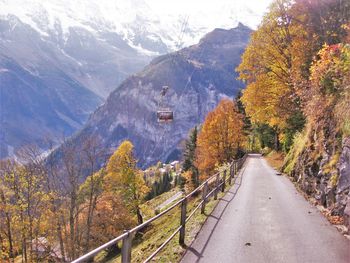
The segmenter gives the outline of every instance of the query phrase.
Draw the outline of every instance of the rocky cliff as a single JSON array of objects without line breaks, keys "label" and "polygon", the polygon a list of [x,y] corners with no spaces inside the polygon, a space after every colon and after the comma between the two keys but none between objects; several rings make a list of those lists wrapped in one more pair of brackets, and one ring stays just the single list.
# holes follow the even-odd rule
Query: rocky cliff
[{"label": "rocky cliff", "polygon": [[[297,139],[299,150],[295,151],[287,157],[287,161],[284,168],[290,174],[293,179],[308,196],[315,200],[317,204],[325,208],[325,212],[330,216],[336,218],[335,223],[350,226],[350,137],[346,136],[342,138],[339,133],[333,119],[328,119],[325,125],[317,125],[314,127],[308,127],[304,133]],[[290,171],[292,165],[294,168]]]},{"label": "rocky cliff", "polygon": [[[207,113],[213,109],[222,98],[227,97],[233,98],[239,90],[243,88],[243,84],[236,80],[235,68],[240,62],[241,55],[249,40],[251,30],[240,23],[237,28],[229,30],[216,29],[204,37],[198,44],[167,55],[161,56],[153,60],[143,71],[133,75],[123,82],[108,98],[106,102],[93,113],[84,128],[71,139],[73,143],[79,144],[87,137],[93,136],[99,140],[102,147],[109,149],[109,153],[115,150],[122,140],[128,139],[132,141],[135,147],[140,166],[145,167],[160,160],[164,161],[179,158],[179,151],[180,143],[187,135],[190,129],[202,122]],[[165,85],[170,87],[165,99],[164,103],[174,111],[174,121],[169,124],[159,124],[156,117],[161,89]]]}]

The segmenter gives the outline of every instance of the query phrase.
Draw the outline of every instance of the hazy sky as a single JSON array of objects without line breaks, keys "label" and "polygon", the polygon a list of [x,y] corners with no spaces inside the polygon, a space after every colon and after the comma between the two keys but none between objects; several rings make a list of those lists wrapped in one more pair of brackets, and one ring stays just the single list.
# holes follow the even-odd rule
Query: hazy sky
[{"label": "hazy sky", "polygon": [[273,0],[145,0],[149,5],[160,12],[172,13],[178,13],[182,11],[185,13],[195,13],[199,11],[209,11],[214,10],[224,5],[229,6],[237,6],[242,7],[244,6],[250,8],[256,12],[261,13],[265,11],[268,6]]},{"label": "hazy sky", "polygon": [[16,10],[16,13],[27,13],[27,10],[34,9],[41,4],[49,10],[54,11],[55,15],[64,16],[64,13],[70,12],[75,18],[97,15],[101,13],[103,18],[110,20],[130,20],[134,19],[136,7],[137,12],[147,13],[149,7],[162,22],[174,19],[169,17],[190,16],[189,24],[197,24],[206,27],[209,25],[218,27],[228,25],[230,21],[240,21],[252,27],[256,27],[261,20],[262,15],[267,9],[272,0],[0,0],[0,14],[9,10]]},{"label": "hazy sky", "polygon": [[200,20],[203,25],[208,24],[220,26],[226,25],[229,20],[238,20],[253,28],[257,26],[261,20],[262,16],[265,12],[272,1],[273,0],[144,0],[148,5],[162,17],[167,14],[172,15],[188,15],[190,18],[190,24],[194,20]]}]

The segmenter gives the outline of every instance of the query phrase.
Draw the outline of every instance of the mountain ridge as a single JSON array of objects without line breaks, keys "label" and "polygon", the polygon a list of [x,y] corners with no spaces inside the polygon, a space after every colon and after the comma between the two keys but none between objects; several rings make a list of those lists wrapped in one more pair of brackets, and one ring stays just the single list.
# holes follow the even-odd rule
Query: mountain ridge
[{"label": "mountain ridge", "polygon": [[[222,30],[218,29],[208,34],[197,44],[174,53],[161,56],[152,60],[141,72],[134,74],[124,81],[90,117],[85,127],[72,138],[71,143],[80,144],[85,138],[94,137],[98,139],[102,147],[108,149],[109,155],[113,152],[122,140],[128,139],[134,143],[136,154],[141,166],[144,168],[160,160],[165,161],[179,158],[181,141],[187,136],[189,130],[203,121],[207,113],[213,109],[222,98],[233,98],[244,85],[236,80],[237,76],[233,69],[240,63],[240,56],[249,40],[251,30],[241,24],[236,28],[229,30]],[[167,94],[165,104],[174,111],[174,122],[164,125],[157,122],[156,116],[161,88],[168,85],[170,88]],[[217,38],[217,34],[223,34],[222,38]]]},{"label": "mountain ridge", "polygon": [[[16,65],[17,70],[27,72],[27,78],[45,82],[48,89],[61,101],[48,106],[47,101],[53,101],[49,93],[43,92],[48,98],[39,101],[48,107],[47,111],[53,114],[48,120],[44,105],[41,111],[38,111],[33,121],[25,117],[24,112],[16,111],[17,115],[2,114],[1,129],[6,131],[1,134],[1,158],[8,156],[25,144],[39,144],[42,150],[46,150],[45,143],[39,140],[45,130],[45,137],[49,137],[56,144],[62,136],[68,137],[84,125],[89,115],[130,75],[138,72],[154,58],[156,54],[164,54],[194,40],[216,23],[210,21],[205,25],[202,18],[196,22],[197,15],[189,17],[185,15],[160,20],[159,14],[142,0],[132,1],[135,10],[130,9],[126,3],[115,5],[108,1],[96,2],[56,0],[52,1],[26,0],[0,0],[0,59],[5,61],[5,57],[10,58]],[[232,17],[218,21],[225,27],[238,23],[239,16],[235,16],[236,7],[231,7],[227,10],[232,13]],[[8,90],[7,99],[13,103],[9,108],[19,104],[20,100],[15,93],[11,95]],[[14,74],[17,78],[6,82],[7,90],[13,84],[19,85],[18,74]],[[35,102],[33,95],[23,90],[27,101]],[[249,15],[247,9],[242,8],[242,13]],[[21,134],[9,131],[22,130]],[[5,82],[1,82],[0,87],[4,86]],[[57,124],[49,124],[55,120]],[[62,85],[55,85],[56,81]]]}]

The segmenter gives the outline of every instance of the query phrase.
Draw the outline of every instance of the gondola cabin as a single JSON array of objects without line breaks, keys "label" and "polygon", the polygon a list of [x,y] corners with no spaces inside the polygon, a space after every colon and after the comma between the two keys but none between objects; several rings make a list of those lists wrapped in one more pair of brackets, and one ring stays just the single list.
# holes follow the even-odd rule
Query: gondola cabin
[{"label": "gondola cabin", "polygon": [[157,111],[157,118],[159,123],[169,123],[173,121],[173,111],[172,111],[168,109],[162,109]]}]

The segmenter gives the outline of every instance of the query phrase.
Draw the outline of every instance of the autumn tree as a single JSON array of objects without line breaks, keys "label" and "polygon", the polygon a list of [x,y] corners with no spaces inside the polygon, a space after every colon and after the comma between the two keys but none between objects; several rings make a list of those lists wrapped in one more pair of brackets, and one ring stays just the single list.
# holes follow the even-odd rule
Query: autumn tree
[{"label": "autumn tree", "polygon": [[[310,124],[318,130],[323,127],[332,127],[340,131],[342,130],[346,133],[350,133],[348,130],[350,113],[350,48],[349,44],[338,44],[330,46],[326,45],[319,52],[319,59],[314,62],[311,67],[311,76],[309,88],[304,90],[303,95],[306,102],[304,106],[304,111]],[[323,134],[322,137],[326,138],[330,136],[330,134]],[[331,138],[335,141],[337,138]]]},{"label": "autumn tree", "polygon": [[330,44],[341,41],[345,36],[344,26],[349,22],[350,6],[348,1],[334,0],[329,1],[307,0],[292,1],[288,0],[276,0],[271,4],[269,12],[265,16],[260,26],[252,35],[250,42],[242,57],[242,61],[237,70],[240,74],[240,78],[248,83],[243,95],[242,101],[253,123],[264,123],[270,125],[275,131],[275,148],[279,149],[279,134],[292,137],[295,132],[302,129],[305,123],[302,113],[302,104],[299,91],[307,87],[310,74],[310,66],[313,58],[325,42]]},{"label": "autumn tree", "polygon": [[137,161],[134,156],[133,147],[132,143],[129,141],[124,141],[114,153],[110,158],[107,165],[107,174],[105,180],[105,186],[107,191],[111,191],[117,194],[121,194],[124,202],[131,212],[135,213],[139,224],[143,223],[143,217],[141,212],[140,205],[142,203],[144,196],[148,191],[148,188],[145,183],[142,172],[137,167]]},{"label": "autumn tree", "polygon": [[67,245],[66,247],[67,253],[70,259],[75,259],[81,252],[81,243],[79,223],[80,206],[78,192],[79,194],[79,186],[83,177],[84,166],[85,164],[83,159],[80,155],[81,153],[79,145],[74,144],[69,141],[65,141],[62,147],[62,160],[63,164],[62,169],[65,177],[62,183],[62,190],[61,194],[64,194],[66,197],[64,205],[66,206],[64,212],[64,216],[67,221],[66,221],[65,225],[68,225],[68,230],[65,236],[66,238],[65,242]]},{"label": "autumn tree", "polygon": [[[253,123],[266,123],[274,129],[275,133],[275,148],[279,150],[280,133],[286,128],[288,119],[296,112],[300,111],[298,99],[295,95],[292,72],[295,68],[293,63],[296,59],[298,54],[295,50],[295,42],[300,39],[304,39],[306,33],[301,24],[293,22],[297,19],[302,21],[303,17],[290,12],[292,4],[289,0],[277,0],[272,3],[269,13],[265,15],[262,22],[257,31],[253,33],[249,44],[242,57],[242,61],[237,70],[240,74],[240,78],[247,83],[247,87],[242,96],[242,101],[245,107],[247,113]],[[305,42],[300,42],[300,46],[305,45]]]},{"label": "autumn tree", "polygon": [[102,192],[102,183],[105,172],[103,168],[96,172],[97,167],[96,166],[97,160],[104,156],[104,151],[102,147],[98,144],[96,137],[88,136],[90,137],[85,138],[82,149],[82,153],[81,155],[84,160],[86,168],[85,167],[86,171],[90,176],[86,179],[84,184],[80,186],[79,197],[84,201],[86,201],[87,207],[85,231],[84,232],[84,252],[86,253],[90,250],[91,228],[93,223],[94,215],[98,199]]},{"label": "autumn tree", "polygon": [[[122,234],[126,229],[130,229],[136,225],[137,221],[134,216],[125,205],[125,203],[121,195],[108,191],[104,191],[99,197],[95,207],[94,218],[91,225],[90,235],[91,239],[89,244],[94,247],[97,247],[113,239],[117,236]],[[118,251],[118,246],[112,246],[107,249],[107,253],[113,255]],[[85,212],[84,215],[88,215]]]},{"label": "autumn tree", "polygon": [[22,254],[22,262],[31,262],[41,260],[44,258],[39,258],[37,246],[37,241],[41,236],[41,234],[49,230],[50,226],[44,223],[49,203],[49,194],[45,188],[45,183],[47,179],[46,174],[40,154],[36,147],[29,146],[20,150],[18,161],[9,160],[1,163],[0,172],[0,235],[7,237],[6,245],[8,252],[6,256],[1,256],[5,259],[12,259],[18,254]]},{"label": "autumn tree", "polygon": [[[291,4],[290,1],[275,1],[270,8],[270,12],[264,17],[262,22],[257,31],[253,33],[249,44],[242,58],[242,62],[237,69],[240,74],[240,78],[247,82],[248,86],[246,91],[243,94],[242,100],[245,106],[247,112],[253,122],[259,121],[269,123],[270,126],[283,127],[285,121],[291,109],[290,104],[289,97],[292,87],[292,81],[289,73],[292,67],[292,54],[291,50],[293,31],[291,17],[287,11]],[[300,30],[299,34],[303,34]]]},{"label": "autumn tree", "polygon": [[84,244],[82,244],[84,248],[84,252],[87,253],[90,248],[90,243],[93,238],[91,235],[91,233],[95,218],[95,214],[97,207],[98,202],[100,199],[103,192],[103,179],[106,171],[102,168],[102,169],[94,173],[87,177],[84,183],[80,185],[78,195],[78,202],[80,203],[82,216],[85,220],[84,222],[80,222],[84,231]]},{"label": "autumn tree", "polygon": [[245,142],[245,137],[243,131],[243,117],[239,112],[234,102],[228,99],[223,99],[215,109],[211,112],[209,112],[204,122],[201,130],[198,136],[196,156],[196,160],[195,162],[200,172],[206,176],[213,171],[216,165],[231,161],[236,155]]}]

